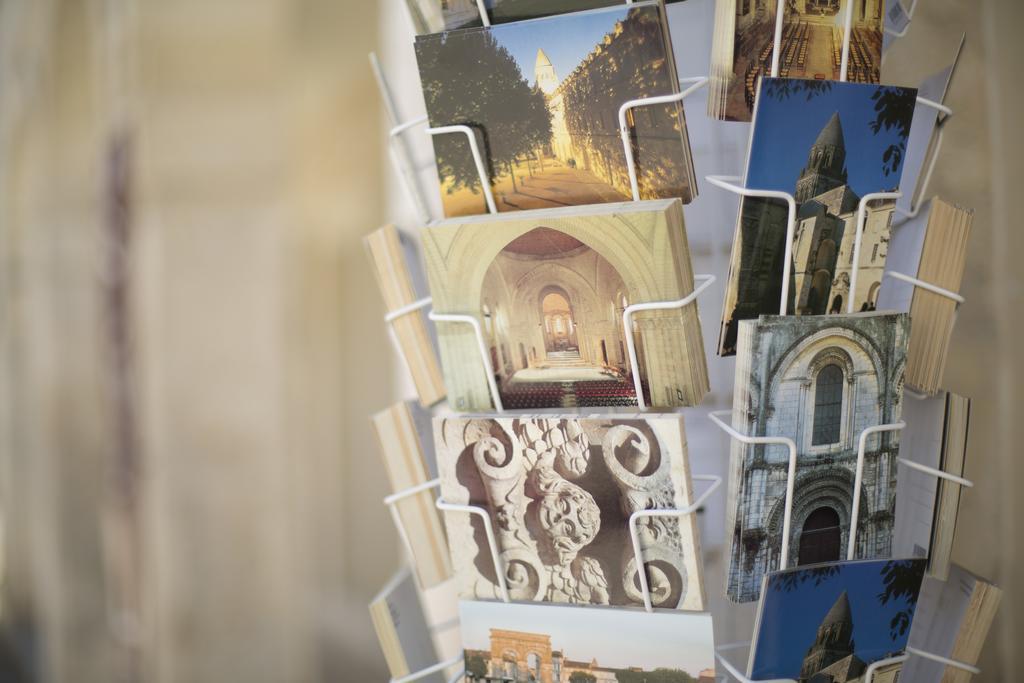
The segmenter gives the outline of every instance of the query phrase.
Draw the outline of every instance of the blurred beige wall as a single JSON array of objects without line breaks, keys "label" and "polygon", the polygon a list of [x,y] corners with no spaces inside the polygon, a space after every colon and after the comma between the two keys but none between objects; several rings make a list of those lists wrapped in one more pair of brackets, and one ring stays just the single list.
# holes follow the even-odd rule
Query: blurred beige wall
[{"label": "blurred beige wall", "polygon": [[[381,128],[377,93],[365,58],[377,39],[377,3],[324,0],[10,0],[0,3],[2,94],[0,161],[0,329],[3,375],[0,411],[5,574],[2,610],[9,649],[34,642],[43,681],[241,681],[384,680],[386,674],[367,617],[366,604],[397,564],[396,542],[380,503],[385,480],[367,429],[366,414],[388,402],[391,358],[360,237],[383,220]],[[123,186],[113,179],[109,158],[120,143],[129,175]],[[111,193],[128,195],[121,219],[111,217]]]},{"label": "blurred beige wall", "polygon": [[1024,554],[1022,515],[1024,508],[1024,468],[1021,463],[1024,417],[1020,349],[1024,343],[1022,289],[1024,269],[1018,263],[1024,244],[1015,211],[1024,156],[1024,133],[1019,124],[1024,111],[1018,76],[1024,65],[1024,4],[1016,0],[920,0],[909,34],[894,45],[883,66],[887,81],[910,86],[949,63],[961,34],[967,32],[967,41],[947,103],[956,112],[949,122],[930,193],[976,209],[963,293],[967,301],[960,311],[944,385],[973,399],[966,475],[977,485],[964,495],[953,560],[980,574],[996,580],[1005,589],[1004,602],[982,658],[980,681],[1011,681],[1024,666],[1020,642],[1024,617],[1024,588],[1019,582]]},{"label": "blurred beige wall", "polygon": [[[0,674],[0,681],[177,682],[384,681],[384,664],[367,618],[366,604],[398,564],[397,539],[379,503],[387,488],[365,417],[392,400],[393,360],[359,238],[386,217],[382,116],[365,56],[378,40],[378,2],[346,0],[0,0]],[[1024,593],[1015,583],[1021,560],[1021,361],[1021,242],[1014,202],[1023,154],[1017,73],[1023,65],[1024,4],[1011,0],[920,0],[913,27],[886,59],[887,81],[912,85],[945,64],[961,31],[969,38],[949,103],[954,109],[932,190],[977,210],[965,295],[946,385],[975,399],[968,474],[979,486],[965,495],[956,560],[1004,584],[1008,596],[984,656],[982,681],[1011,681],[1024,664],[1019,645]],[[37,670],[16,672],[14,653],[28,654]],[[116,150],[130,173],[120,182],[110,161]],[[409,28],[384,25],[390,36]]]}]

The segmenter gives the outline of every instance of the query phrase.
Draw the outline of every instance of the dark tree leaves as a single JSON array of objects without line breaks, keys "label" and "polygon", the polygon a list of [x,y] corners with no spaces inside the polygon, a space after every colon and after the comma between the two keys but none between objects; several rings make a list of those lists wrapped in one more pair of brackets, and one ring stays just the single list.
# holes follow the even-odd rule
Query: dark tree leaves
[{"label": "dark tree leaves", "polygon": [[916,91],[898,87],[882,86],[872,94],[876,116],[869,126],[876,136],[883,129],[887,131],[895,129],[900,139],[898,143],[891,144],[886,150],[883,156],[883,166],[886,175],[894,173],[900,168],[906,149],[906,142],[909,134],[916,101]]},{"label": "dark tree leaves", "polygon": [[479,653],[468,654],[468,652],[465,661],[466,674],[479,679],[484,678],[487,674],[487,662],[484,656]]},{"label": "dark tree leaves", "polygon": [[773,588],[777,591],[791,592],[811,580],[816,587],[831,578],[841,574],[841,566],[830,564],[785,573],[779,576],[773,583]]},{"label": "dark tree leaves", "polygon": [[[432,126],[467,125],[475,130],[491,183],[520,156],[551,140],[551,116],[542,92],[530,85],[512,56],[488,31],[469,34],[443,34],[420,39],[417,44],[417,53],[426,106]],[[449,194],[462,187],[478,188],[480,183],[469,145],[463,136],[453,134],[434,137],[434,148],[442,181],[448,181]]]},{"label": "dark tree leaves", "polygon": [[804,101],[809,101],[819,95],[832,91],[833,82],[824,80],[820,81],[814,80],[779,78],[773,78],[765,81],[762,87],[762,93],[779,101],[784,101],[801,93],[805,95]]},{"label": "dark tree leaves", "polygon": [[903,600],[908,604],[906,608],[896,613],[890,624],[890,636],[894,641],[899,637],[905,634],[910,627],[912,615],[917,603],[924,572],[924,563],[920,561],[906,560],[888,561],[882,568],[881,573],[884,589],[877,597],[880,604],[885,605],[892,601]]}]

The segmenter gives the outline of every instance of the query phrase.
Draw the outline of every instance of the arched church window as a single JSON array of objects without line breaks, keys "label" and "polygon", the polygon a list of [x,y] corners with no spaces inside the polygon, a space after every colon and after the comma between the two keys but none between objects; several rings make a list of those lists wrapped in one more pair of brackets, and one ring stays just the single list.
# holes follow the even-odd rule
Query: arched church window
[{"label": "arched church window", "polygon": [[798,565],[803,565],[840,560],[841,531],[839,514],[831,507],[824,506],[816,509],[808,516],[802,527],[799,542]]},{"label": "arched church window", "polygon": [[829,364],[820,370],[816,379],[815,390],[812,441],[812,445],[827,445],[837,443],[840,438],[840,431],[842,416],[843,373],[839,365]]}]

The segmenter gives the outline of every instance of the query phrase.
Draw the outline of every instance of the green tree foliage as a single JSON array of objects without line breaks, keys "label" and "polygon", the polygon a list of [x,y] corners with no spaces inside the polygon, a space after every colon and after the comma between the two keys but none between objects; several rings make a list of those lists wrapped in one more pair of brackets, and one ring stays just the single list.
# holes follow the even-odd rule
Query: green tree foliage
[{"label": "green tree foliage", "polygon": [[569,678],[569,683],[596,683],[596,678],[594,675],[580,671],[574,671]]},{"label": "green tree foliage", "polygon": [[616,677],[619,683],[696,683],[697,679],[685,671],[679,669],[659,668],[651,671],[616,670]]},{"label": "green tree foliage", "polygon": [[[475,130],[491,183],[510,168],[517,158],[551,141],[551,117],[543,92],[530,86],[510,52],[498,42],[491,31],[459,35],[436,36],[421,40],[416,46],[426,106],[432,126],[464,124]],[[464,136],[452,135],[434,136],[434,147],[441,179],[450,193],[467,186],[475,191],[480,184],[469,146]]]},{"label": "green tree foliage", "polygon": [[483,655],[478,653],[467,653],[465,660],[465,665],[467,676],[471,678],[483,679],[487,674],[487,661]]}]

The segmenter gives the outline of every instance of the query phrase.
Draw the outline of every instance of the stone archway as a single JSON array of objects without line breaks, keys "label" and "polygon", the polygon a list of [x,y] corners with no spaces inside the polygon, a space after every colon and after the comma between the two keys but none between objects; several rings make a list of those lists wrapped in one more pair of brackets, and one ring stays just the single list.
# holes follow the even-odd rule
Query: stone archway
[{"label": "stone archway", "polygon": [[805,521],[800,531],[797,564],[804,565],[841,560],[841,546],[842,532],[839,513],[829,506],[822,506],[814,510]]}]

